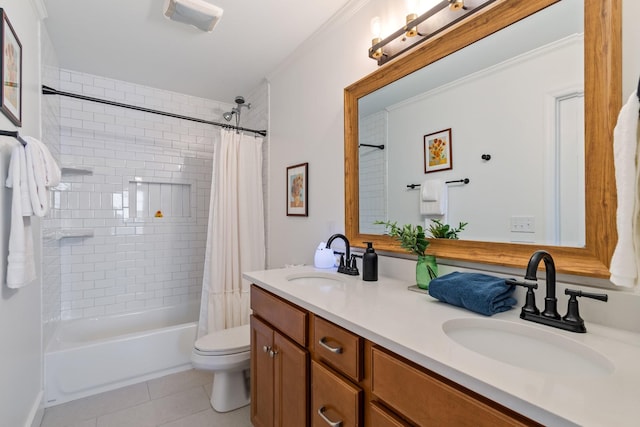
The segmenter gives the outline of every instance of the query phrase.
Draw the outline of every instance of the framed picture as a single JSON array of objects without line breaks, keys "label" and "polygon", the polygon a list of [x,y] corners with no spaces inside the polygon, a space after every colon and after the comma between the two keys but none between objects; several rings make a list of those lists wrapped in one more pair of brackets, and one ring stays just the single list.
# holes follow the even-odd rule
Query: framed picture
[{"label": "framed picture", "polygon": [[0,43],[2,47],[1,73],[2,87],[0,95],[1,101],[0,109],[10,121],[20,128],[21,124],[22,99],[22,46],[4,10],[0,7],[0,13],[2,17],[2,27],[0,33]]},{"label": "framed picture", "polygon": [[287,205],[286,210],[287,216],[308,216],[308,163],[303,163],[293,166],[287,167]]},{"label": "framed picture", "polygon": [[451,128],[428,134],[424,136],[424,173],[430,173],[445,170],[452,169],[452,147]]}]

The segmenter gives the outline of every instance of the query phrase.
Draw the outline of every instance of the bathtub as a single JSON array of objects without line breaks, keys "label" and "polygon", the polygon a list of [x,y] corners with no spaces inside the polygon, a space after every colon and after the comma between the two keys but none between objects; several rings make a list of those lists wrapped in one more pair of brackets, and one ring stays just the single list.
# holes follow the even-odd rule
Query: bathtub
[{"label": "bathtub", "polygon": [[191,368],[190,357],[196,337],[199,302],[175,306],[158,308],[139,312],[61,322],[47,347],[44,357],[45,406],[51,406]]}]

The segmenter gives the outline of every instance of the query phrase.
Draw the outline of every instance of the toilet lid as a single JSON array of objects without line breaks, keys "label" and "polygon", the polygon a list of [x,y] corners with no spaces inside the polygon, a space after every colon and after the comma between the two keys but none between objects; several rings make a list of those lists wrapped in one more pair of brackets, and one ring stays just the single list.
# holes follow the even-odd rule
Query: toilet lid
[{"label": "toilet lid", "polygon": [[248,324],[242,326],[216,331],[202,337],[195,342],[195,348],[201,352],[212,354],[231,354],[250,351],[250,327]]}]

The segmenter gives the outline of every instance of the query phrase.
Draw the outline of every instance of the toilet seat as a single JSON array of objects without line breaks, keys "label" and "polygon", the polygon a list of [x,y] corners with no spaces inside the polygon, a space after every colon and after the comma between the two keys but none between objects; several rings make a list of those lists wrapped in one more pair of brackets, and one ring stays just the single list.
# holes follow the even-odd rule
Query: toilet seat
[{"label": "toilet seat", "polygon": [[213,332],[202,337],[195,342],[194,351],[201,355],[207,356],[220,356],[246,352],[250,351],[250,327],[249,324]]}]

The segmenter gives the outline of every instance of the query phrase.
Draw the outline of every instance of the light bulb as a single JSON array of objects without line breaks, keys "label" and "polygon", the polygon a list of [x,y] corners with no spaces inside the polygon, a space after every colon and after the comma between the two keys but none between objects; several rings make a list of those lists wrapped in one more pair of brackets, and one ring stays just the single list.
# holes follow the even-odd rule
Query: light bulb
[{"label": "light bulb", "polygon": [[[380,18],[377,16],[371,19],[370,26],[371,32],[373,36],[372,43],[372,47],[381,41],[380,34],[381,36],[381,27]],[[377,59],[383,56],[382,48],[379,48],[371,52],[371,56],[376,59]]]},{"label": "light bulb", "polygon": [[381,34],[381,24],[380,19],[377,15],[376,17],[372,18],[370,22],[370,27],[372,36],[375,38],[379,38]]},{"label": "light bulb", "polygon": [[406,9],[408,14],[413,14],[417,12],[418,1],[416,0],[406,0]]}]

